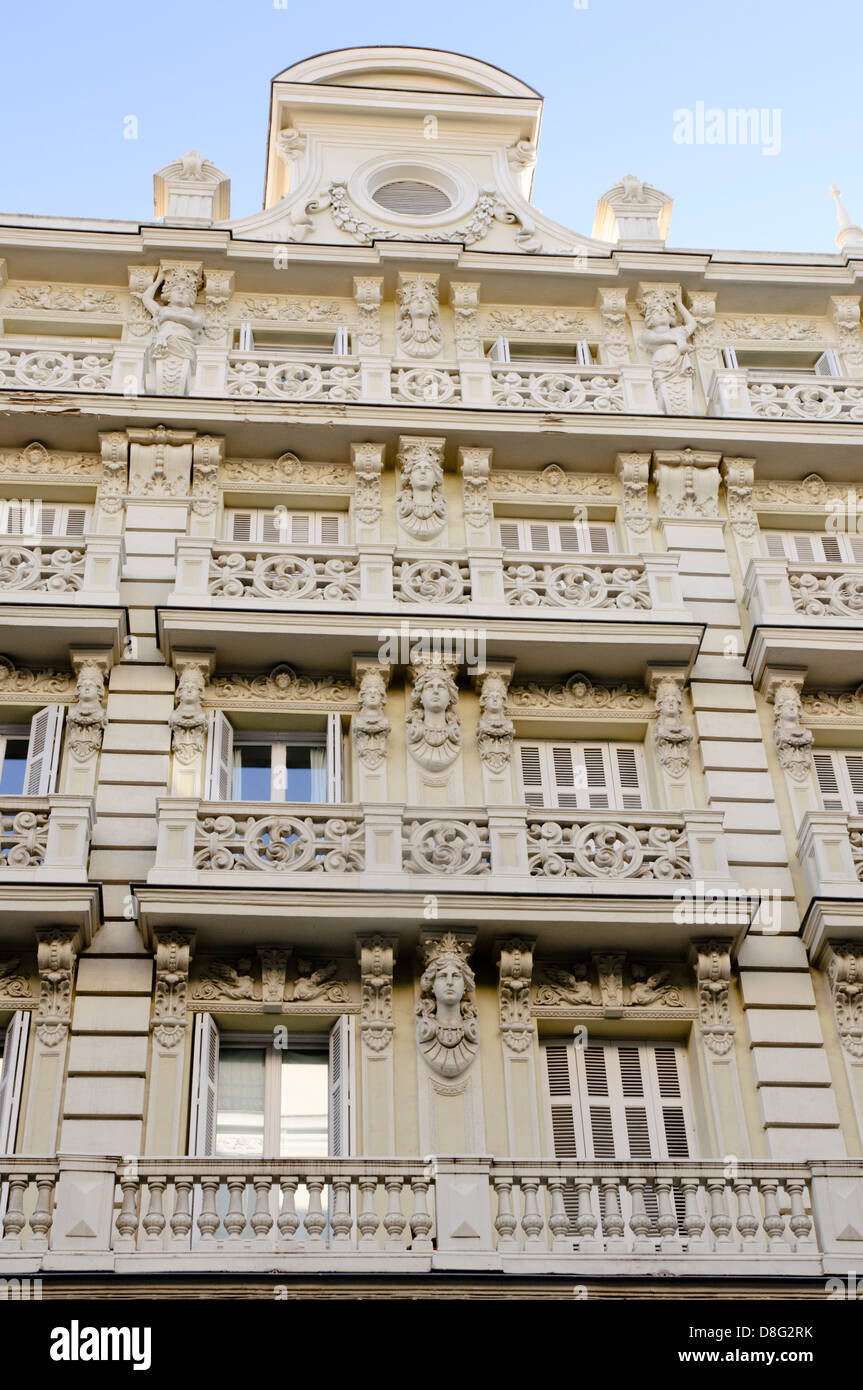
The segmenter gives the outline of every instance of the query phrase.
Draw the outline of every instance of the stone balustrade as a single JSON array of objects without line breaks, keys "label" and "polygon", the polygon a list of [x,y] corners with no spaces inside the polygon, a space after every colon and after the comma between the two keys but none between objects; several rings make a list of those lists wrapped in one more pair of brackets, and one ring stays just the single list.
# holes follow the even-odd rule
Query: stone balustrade
[{"label": "stone balustrade", "polygon": [[708,399],[708,415],[720,417],[752,417],[768,420],[863,422],[863,384],[856,378],[818,377],[811,372],[778,368],[769,370],[734,368],[715,371],[712,379]]},{"label": "stone balustrade", "polygon": [[682,599],[677,557],[664,552],[627,555],[568,557],[504,551],[499,547],[438,550],[434,555],[385,545],[348,546],[252,544],[183,535],[176,542],[177,579],[169,601],[179,606],[230,608],[249,605],[262,610],[297,605],[392,613],[456,607],[460,617],[512,617],[528,607],[539,616],[555,617],[563,608],[595,617],[692,621]]},{"label": "stone balustrade", "polygon": [[753,623],[812,626],[812,620],[826,617],[840,620],[838,626],[858,627],[863,613],[863,564],[793,562],[778,558],[761,557],[750,560],[745,579],[745,597]]},{"label": "stone balustrade", "polygon": [[802,820],[798,834],[798,855],[803,866],[807,888],[811,897],[831,897],[863,900],[863,817],[846,815],[842,812],[818,812],[807,812]]},{"label": "stone balustrade", "polygon": [[3,796],[0,800],[0,883],[37,882],[87,883],[88,879],[88,860],[91,836],[95,822],[94,800],[90,797],[64,794],[53,794],[49,796]]},{"label": "stone balustrade", "polygon": [[361,805],[216,802],[183,796],[157,800],[158,832],[156,860],[147,882],[202,885],[235,882],[237,874],[263,874],[269,886],[335,886],[345,881],[355,888],[407,888],[423,875],[422,892],[431,878],[479,891],[560,892],[560,879],[596,880],[608,892],[632,879],[654,880],[658,886],[671,880],[693,879],[720,884],[730,883],[720,812],[574,812],[522,807],[471,807],[455,810],[387,804]]},{"label": "stone balustrade", "polygon": [[116,382],[114,370],[114,344],[108,343],[99,347],[67,345],[46,347],[44,339],[25,340],[17,337],[0,345],[0,388],[16,390],[103,392],[122,390],[122,385]]},{"label": "stone balustrade", "polygon": [[119,603],[119,589],[124,550],[122,536],[91,535],[82,538],[59,537],[0,537],[0,603],[25,601],[52,605],[58,601],[86,605]]},{"label": "stone balustrade", "polygon": [[0,1271],[5,1275],[63,1268],[72,1251],[86,1256],[88,1269],[131,1271],[330,1269],[493,1269],[507,1273],[617,1274],[673,1272],[681,1276],[712,1273],[769,1277],[844,1272],[848,1259],[863,1252],[863,1240],[849,1237],[843,1215],[848,1184],[863,1178],[861,1161],[739,1162],[696,1160],[658,1162],[498,1159],[472,1155],[417,1158],[283,1158],[110,1157],[60,1154],[56,1159],[0,1156],[0,1182],[8,1183],[0,1246]]}]

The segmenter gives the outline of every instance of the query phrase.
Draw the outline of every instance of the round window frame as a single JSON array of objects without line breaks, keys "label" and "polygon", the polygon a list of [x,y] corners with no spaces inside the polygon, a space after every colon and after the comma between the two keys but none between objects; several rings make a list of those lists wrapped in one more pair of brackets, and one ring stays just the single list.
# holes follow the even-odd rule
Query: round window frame
[{"label": "round window frame", "polygon": [[[434,161],[418,158],[394,160],[391,153],[366,162],[355,171],[348,183],[348,192],[351,199],[367,216],[401,227],[421,225],[430,227],[443,226],[468,214],[475,206],[478,196],[478,189],[474,180],[462,170],[441,161]],[[429,184],[450,198],[451,206],[436,213],[420,215],[392,212],[374,200],[374,194],[384,185],[398,181],[411,181]]]}]

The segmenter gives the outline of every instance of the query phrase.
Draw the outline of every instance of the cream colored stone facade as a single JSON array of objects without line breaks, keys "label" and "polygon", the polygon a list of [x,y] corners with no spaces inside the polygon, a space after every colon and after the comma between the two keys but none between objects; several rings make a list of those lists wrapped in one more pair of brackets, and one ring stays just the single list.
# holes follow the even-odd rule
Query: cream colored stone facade
[{"label": "cream colored stone facade", "polygon": [[[0,1025],[4,1038],[0,1118],[1,1272],[130,1277],[166,1290],[177,1278],[353,1275],[433,1290],[436,1275],[490,1273],[522,1296],[539,1276],[605,1280],[672,1272],[719,1290],[724,1279],[822,1281],[863,1257],[863,540],[856,525],[863,398],[862,236],[845,216],[836,254],[764,256],[669,249],[670,198],[629,175],[602,195],[592,238],[557,225],[529,205],[541,101],[527,85],[476,60],[416,49],[352,49],[298,63],[273,81],[265,211],[232,221],[227,176],[193,151],[156,174],[156,222],[143,226],[15,217],[0,225],[0,389],[2,400],[0,580]],[[280,1082],[281,1052],[317,1058],[324,1070],[326,1143]],[[230,1048],[264,1079],[244,1118],[227,1121]]]}]

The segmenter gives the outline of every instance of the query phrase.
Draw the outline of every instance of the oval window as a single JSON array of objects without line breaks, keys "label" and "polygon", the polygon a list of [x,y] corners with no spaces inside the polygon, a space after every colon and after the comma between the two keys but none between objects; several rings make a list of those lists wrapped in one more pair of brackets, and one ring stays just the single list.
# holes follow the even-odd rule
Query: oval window
[{"label": "oval window", "polygon": [[373,194],[374,201],[387,210],[399,214],[425,216],[445,211],[452,206],[451,200],[445,192],[434,185],[416,180],[398,180],[382,184]]}]

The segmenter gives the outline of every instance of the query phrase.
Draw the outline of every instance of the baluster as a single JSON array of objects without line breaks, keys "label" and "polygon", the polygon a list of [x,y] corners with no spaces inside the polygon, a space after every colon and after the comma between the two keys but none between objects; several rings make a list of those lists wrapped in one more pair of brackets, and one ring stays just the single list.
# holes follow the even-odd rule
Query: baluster
[{"label": "baluster", "polygon": [[520,1248],[515,1234],[518,1224],[513,1205],[513,1181],[512,1177],[495,1174],[493,1180],[498,1202],[497,1215],[494,1224],[499,1236],[498,1247],[499,1251],[511,1251]]},{"label": "baluster", "polygon": [[359,1244],[361,1248],[371,1247],[378,1248],[378,1242],[376,1234],[380,1224],[375,1204],[378,1181],[376,1176],[364,1175],[359,1178],[358,1183],[360,1194],[360,1207],[357,1223],[360,1234]]},{"label": "baluster", "polygon": [[654,1242],[649,1238],[650,1222],[646,1209],[644,1196],[647,1180],[643,1178],[628,1178],[627,1182],[632,1204],[632,1210],[629,1223],[631,1229],[635,1237],[634,1252],[647,1252],[654,1253]]},{"label": "baluster", "polygon": [[430,1180],[424,1176],[416,1176],[411,1179],[411,1185],[414,1201],[414,1207],[410,1222],[410,1228],[412,1236],[411,1247],[413,1251],[430,1251],[433,1247],[430,1235],[433,1223],[428,1206],[428,1195]]},{"label": "baluster", "polygon": [[22,1249],[21,1233],[25,1224],[24,1209],[24,1196],[29,1180],[26,1175],[16,1174],[9,1176],[8,1198],[6,1211],[3,1220],[3,1246],[14,1249]]},{"label": "baluster", "polygon": [[146,1246],[161,1248],[162,1242],[161,1237],[166,1224],[163,1208],[163,1198],[167,1183],[167,1176],[150,1176],[148,1180],[148,1210],[142,1222],[146,1235]]},{"label": "baluster", "polygon": [[681,1186],[684,1193],[685,1208],[683,1225],[687,1238],[687,1249],[689,1253],[708,1251],[711,1245],[704,1235],[707,1222],[699,1210],[698,1199],[700,1180],[694,1177],[681,1178]]},{"label": "baluster", "polygon": [[387,1233],[386,1249],[406,1249],[406,1242],[404,1232],[407,1222],[401,1208],[401,1194],[403,1183],[403,1178],[395,1176],[387,1176],[384,1180],[387,1196],[387,1209],[383,1223]]},{"label": "baluster", "polygon": [[525,1250],[547,1248],[542,1236],[545,1223],[539,1207],[538,1193],[540,1182],[539,1177],[523,1177],[520,1181],[523,1197],[524,1207],[521,1226],[525,1236]]},{"label": "baluster", "polygon": [[139,1180],[135,1163],[125,1164],[123,1173],[118,1180],[123,1194],[121,1207],[116,1220],[116,1229],[119,1237],[115,1240],[115,1251],[133,1251],[136,1247],[136,1238],[138,1226],[137,1203]]},{"label": "baluster", "polygon": [[577,1214],[576,1225],[578,1233],[578,1251],[602,1250],[602,1241],[596,1239],[595,1234],[598,1223],[592,1204],[592,1179],[577,1178],[575,1184],[577,1195]]},{"label": "baluster", "polygon": [[548,1187],[550,1194],[550,1214],[548,1224],[552,1234],[552,1250],[572,1252],[573,1248],[572,1238],[569,1234],[569,1219],[565,1208],[563,1195],[566,1184],[566,1178],[556,1176],[548,1178]]},{"label": "baluster", "polygon": [[219,1225],[219,1217],[216,1207],[216,1194],[220,1185],[220,1177],[213,1175],[208,1175],[201,1178],[202,1198],[202,1206],[197,1222],[202,1241],[208,1241],[214,1239],[214,1234]]},{"label": "baluster", "polygon": [[709,1224],[717,1250],[733,1248],[734,1243],[730,1237],[732,1223],[727,1209],[726,1182],[724,1178],[709,1178],[707,1182],[707,1187],[710,1194],[710,1211]]},{"label": "baluster", "polygon": [[225,1179],[229,1192],[229,1207],[224,1219],[224,1226],[230,1240],[236,1240],[240,1238],[246,1226],[246,1217],[243,1205],[246,1187],[246,1177],[232,1174]]},{"label": "baluster", "polygon": [[53,1198],[55,1183],[54,1174],[37,1174],[35,1179],[37,1187],[37,1202],[30,1219],[30,1225],[32,1236],[29,1245],[30,1249],[46,1249],[48,1244],[48,1237],[53,1221]]},{"label": "baluster", "polygon": [[763,1179],[759,1182],[764,1204],[764,1214],[763,1225],[768,1237],[768,1250],[772,1252],[787,1252],[791,1248],[784,1238],[785,1230],[785,1221],[779,1211],[777,1191],[779,1184],[777,1179]]},{"label": "baluster", "polygon": [[303,1243],[295,1243],[295,1234],[301,1222],[295,1208],[295,1197],[299,1179],[295,1176],[283,1176],[280,1180],[280,1185],[282,1196],[282,1203],[277,1222],[280,1233],[280,1248],[295,1248]]},{"label": "baluster", "polygon": [[757,1247],[757,1238],[759,1227],[759,1221],[752,1211],[751,1198],[752,1180],[747,1178],[738,1178],[733,1180],[733,1186],[737,1198],[738,1210],[736,1226],[741,1238],[743,1250],[751,1250]]},{"label": "baluster", "polygon": [[193,1185],[193,1178],[184,1176],[176,1176],[174,1180],[174,1201],[170,1224],[173,1239],[172,1243],[175,1248],[188,1249],[190,1245],[190,1235],[192,1227],[191,1206],[191,1193]]},{"label": "baluster", "polygon": [[672,1196],[673,1180],[666,1176],[658,1176],[654,1183],[658,1204],[657,1224],[660,1235],[660,1251],[664,1253],[680,1253],[682,1249],[678,1230],[677,1215]]},{"label": "baluster", "polygon": [[353,1219],[350,1207],[351,1179],[345,1176],[333,1176],[332,1181],[334,1196],[334,1202],[331,1222],[333,1233],[333,1245],[344,1246],[350,1244],[353,1225]]},{"label": "baluster", "polygon": [[[791,1216],[789,1224],[798,1244],[811,1244],[812,1217],[805,1210],[804,1194],[806,1186],[804,1179],[788,1179],[785,1185],[790,1195],[791,1207]],[[31,1217],[31,1228],[34,1223]]]},{"label": "baluster", "polygon": [[315,1175],[305,1177],[309,1196],[308,1210],[305,1219],[305,1225],[310,1244],[323,1244],[323,1232],[326,1226],[326,1218],[323,1211],[321,1195],[325,1182],[325,1178]]},{"label": "baluster", "polygon": [[273,1181],[269,1175],[258,1175],[253,1177],[253,1185],[255,1192],[255,1207],[250,1222],[257,1241],[265,1241],[274,1223],[270,1207],[270,1195]]},{"label": "baluster", "polygon": [[625,1233],[625,1226],[621,1208],[619,1179],[615,1177],[603,1177],[600,1182],[605,1195],[604,1248],[608,1251],[626,1249]]}]

